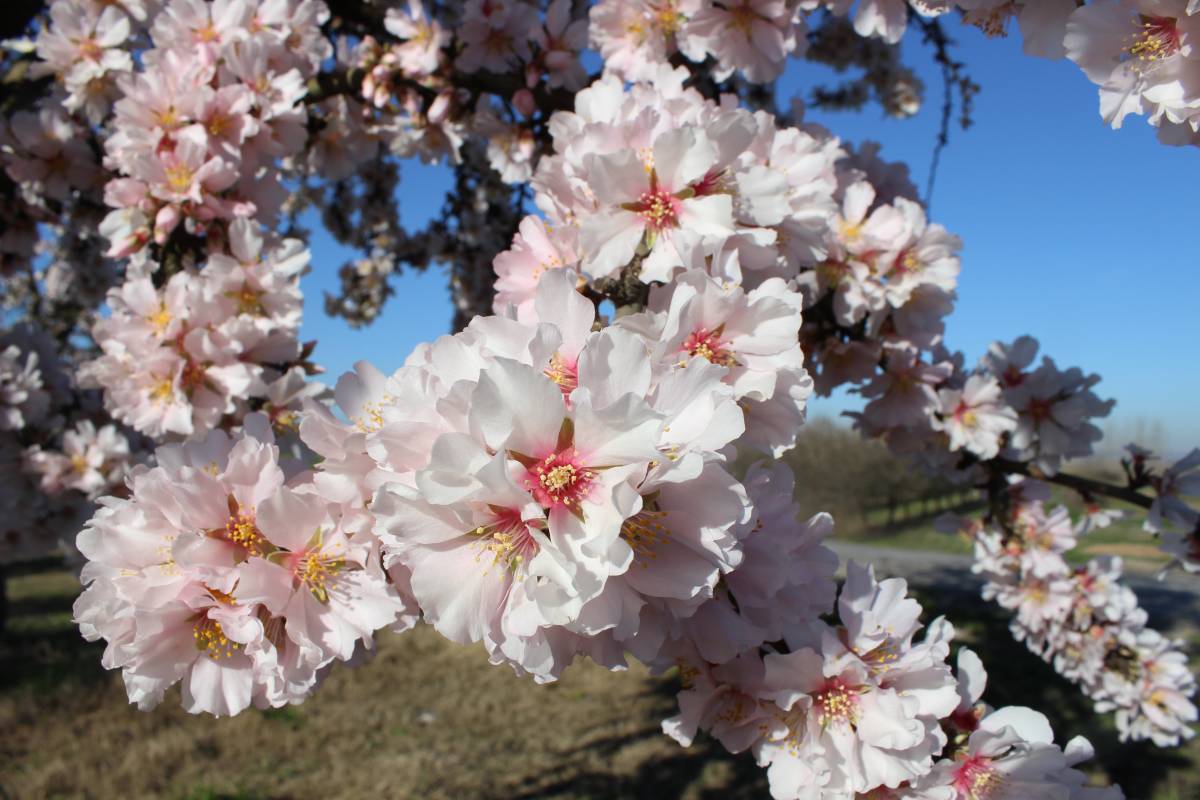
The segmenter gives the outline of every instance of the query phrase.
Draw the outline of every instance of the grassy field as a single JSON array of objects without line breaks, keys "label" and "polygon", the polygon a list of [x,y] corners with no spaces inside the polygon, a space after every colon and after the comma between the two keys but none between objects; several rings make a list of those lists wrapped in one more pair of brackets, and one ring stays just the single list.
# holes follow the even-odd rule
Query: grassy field
[{"label": "grassy field", "polygon": [[[675,679],[653,677],[637,665],[624,673],[609,673],[589,663],[575,664],[558,684],[541,687],[488,664],[482,649],[452,645],[427,627],[401,635],[381,634],[377,657],[359,669],[336,668],[321,691],[302,706],[220,720],[190,716],[179,709],[177,692],[152,714],[127,706],[119,676],[100,669],[100,646],[84,644],[70,622],[70,607],[78,587],[70,573],[51,570],[10,580],[11,616],[9,634],[0,644],[0,798],[275,798],[656,798],[767,798],[764,776],[747,756],[732,757],[707,739],[684,751],[659,732],[659,721],[674,712]],[[1094,715],[1078,692],[1011,640],[1002,614],[972,599],[926,591],[921,599],[933,614],[950,610],[965,639],[982,654],[993,673],[990,701],[1034,705],[1050,714],[1062,739],[1086,733],[1101,751],[1096,779],[1117,778],[1133,800],[1197,800],[1200,796],[1200,744],[1169,751],[1118,742],[1108,721]]]}]

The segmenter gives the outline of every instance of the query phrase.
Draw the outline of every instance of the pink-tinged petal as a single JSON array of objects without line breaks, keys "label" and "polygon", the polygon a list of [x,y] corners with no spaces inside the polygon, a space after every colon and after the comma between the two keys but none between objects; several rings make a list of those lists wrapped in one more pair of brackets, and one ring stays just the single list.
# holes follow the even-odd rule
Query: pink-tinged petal
[{"label": "pink-tinged petal", "polygon": [[660,187],[671,193],[679,192],[700,179],[715,165],[717,153],[716,149],[703,134],[690,127],[682,127],[662,133],[655,139],[653,147],[654,160],[653,167]]},{"label": "pink-tinged petal", "polygon": [[582,221],[579,236],[581,255],[581,269],[585,274],[594,279],[613,276],[632,260],[645,233],[646,223],[638,214],[618,208],[589,215]]},{"label": "pink-tinged petal", "polygon": [[469,418],[471,428],[493,449],[506,448],[531,457],[552,449],[557,440],[565,410],[564,398],[558,386],[533,367],[505,359],[497,359],[492,367],[483,373],[472,396]]},{"label": "pink-tinged petal", "polygon": [[602,206],[618,206],[623,203],[636,201],[639,196],[649,188],[649,182],[647,170],[635,151],[631,149],[625,149],[613,153],[585,156],[584,166],[589,179],[589,186],[598,203]]},{"label": "pink-tinged petal", "polygon": [[291,570],[277,563],[258,557],[251,557],[238,567],[238,581],[234,594],[239,603],[246,604],[262,603],[273,615],[282,615],[294,591],[294,580]]},{"label": "pink-tinged petal", "polygon": [[684,201],[680,204],[679,221],[680,227],[689,232],[703,236],[723,237],[734,235],[731,196],[722,194],[693,198]]},{"label": "pink-tinged petal", "polygon": [[264,536],[273,544],[293,552],[301,552],[319,529],[331,527],[325,500],[317,495],[299,493],[286,488],[282,488],[257,507],[256,523]]},{"label": "pink-tinged petal", "polygon": [[198,657],[183,684],[182,698],[184,708],[191,713],[207,712],[217,716],[231,716],[248,708],[251,702],[253,687],[253,669],[250,659],[243,655],[239,654],[219,662],[206,656]]}]

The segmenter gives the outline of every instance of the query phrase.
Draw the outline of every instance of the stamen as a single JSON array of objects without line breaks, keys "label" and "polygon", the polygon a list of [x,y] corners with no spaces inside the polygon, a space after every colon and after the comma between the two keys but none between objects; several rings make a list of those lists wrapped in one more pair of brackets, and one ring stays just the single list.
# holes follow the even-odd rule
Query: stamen
[{"label": "stamen", "polygon": [[217,661],[230,658],[237,651],[241,648],[240,644],[229,639],[224,632],[219,622],[206,616],[202,616],[193,624],[193,634],[196,648],[206,653],[212,660]]},{"label": "stamen", "polygon": [[1179,52],[1181,42],[1176,20],[1172,18],[1141,15],[1140,29],[1126,50],[1135,62],[1132,67],[1136,73],[1143,71]]},{"label": "stamen", "polygon": [[855,687],[849,686],[842,678],[832,678],[825,685],[814,697],[813,705],[817,712],[820,725],[824,727],[834,723],[845,723],[851,726],[856,725],[859,712],[858,697],[861,692]]},{"label": "stamen", "polygon": [[671,539],[670,531],[661,521],[667,517],[667,512],[647,507],[653,504],[647,501],[642,510],[622,523],[620,534],[634,551],[636,563],[643,568],[648,567],[647,560],[657,559],[657,548]]},{"label": "stamen", "polygon": [[720,366],[732,367],[740,365],[733,353],[722,341],[724,326],[723,324],[710,331],[705,327],[700,327],[685,339],[681,349],[691,355],[699,355]]}]

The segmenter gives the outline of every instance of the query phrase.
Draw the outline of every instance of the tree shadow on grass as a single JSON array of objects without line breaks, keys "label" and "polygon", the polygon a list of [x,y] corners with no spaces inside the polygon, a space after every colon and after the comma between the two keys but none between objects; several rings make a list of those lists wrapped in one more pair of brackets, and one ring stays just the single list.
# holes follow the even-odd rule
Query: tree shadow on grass
[{"label": "tree shadow on grass", "polygon": [[[690,748],[678,748],[671,742],[664,757],[661,746],[665,736],[659,726],[652,726],[627,734],[589,740],[561,753],[561,764],[552,776],[530,777],[506,796],[517,800],[574,800],[608,798],[628,798],[632,800],[662,800],[666,798],[685,798],[693,800],[760,800],[768,795],[766,775],[749,753],[731,754],[715,741],[702,734]],[[612,762],[623,754],[635,754],[641,751],[652,751],[626,770],[613,768]],[[668,696],[673,704],[679,685],[673,681],[661,681],[656,692]]]},{"label": "tree shadow on grass", "polygon": [[[553,775],[531,776],[503,796],[515,800],[597,800],[601,798],[628,798],[632,800],[663,800],[667,798],[684,798],[688,800],[761,800],[769,795],[765,771],[757,765],[750,753],[730,754],[720,743],[702,733],[689,748],[681,748],[664,734],[659,724],[651,724],[626,734],[589,737],[557,753],[558,763]],[[652,678],[645,682],[643,694],[649,701],[638,706],[661,718],[672,716],[678,711],[676,696],[683,686],[673,672],[670,677]]]},{"label": "tree shadow on grass", "polygon": [[[65,683],[86,684],[102,680],[107,675],[100,662],[104,647],[102,642],[90,643],[85,641],[73,621],[72,608],[79,589],[64,589],[52,584],[47,590],[34,592],[13,598],[9,603],[5,629],[0,635],[0,692],[28,689],[38,694],[57,691]],[[61,578],[61,565],[57,569],[44,571],[48,578]],[[37,570],[25,572],[33,576],[26,580],[37,580]]]}]

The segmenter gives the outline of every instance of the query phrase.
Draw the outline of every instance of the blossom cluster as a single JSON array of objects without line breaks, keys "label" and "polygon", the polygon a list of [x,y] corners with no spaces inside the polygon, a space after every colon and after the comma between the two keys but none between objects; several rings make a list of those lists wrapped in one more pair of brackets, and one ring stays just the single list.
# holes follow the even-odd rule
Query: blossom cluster
[{"label": "blossom cluster", "polygon": [[368,499],[379,521],[386,563],[406,570],[425,618],[452,641],[483,641],[493,659],[542,680],[552,680],[579,653],[615,669],[623,665],[626,650],[649,660],[714,599],[722,580],[736,576],[751,513],[746,491],[727,470],[728,447],[748,426],[739,407],[736,370],[674,342],[669,353],[655,354],[650,341],[631,326],[610,326],[594,333],[595,309],[562,270],[541,281],[528,322],[502,317],[476,319],[465,331],[417,350],[402,369],[387,378],[364,365],[338,382],[337,402],[349,424],[314,408],[301,424],[301,436],[322,457],[321,474]]},{"label": "blossom cluster", "polygon": [[873,570],[850,562],[837,604],[838,625],[816,620],[790,631],[784,640],[716,666],[690,653],[678,657],[684,689],[678,695],[680,714],[663,722],[664,731],[687,746],[699,730],[707,731],[733,752],[750,751],[767,770],[774,799],[877,797],[908,800],[1047,797],[1098,800],[1123,797],[1118,788],[1087,788],[1085,776],[1073,767],[1091,755],[1091,745],[1082,736],[1059,748],[1046,718],[1031,709],[1016,707],[993,710],[980,701],[987,680],[982,664],[971,650],[959,648],[957,681],[947,662],[954,630],[944,619],[934,620],[919,641],[921,609],[901,579],[876,580]]},{"label": "blossom cluster", "polygon": [[[663,727],[685,744],[703,727],[735,751],[751,748],[767,770],[775,798],[850,798],[880,789],[911,796],[958,779],[945,726],[962,703],[947,660],[953,628],[941,619],[917,642],[920,610],[899,578],[878,582],[872,570],[851,563],[838,603],[839,627],[821,620],[834,609],[836,557],[822,542],[833,532],[828,514],[799,520],[790,470],[778,462],[753,465],[740,483],[729,470],[730,444],[745,441],[752,414],[738,405],[738,384],[748,377],[731,355],[772,357],[756,350],[693,349],[672,323],[650,325],[658,311],[595,330],[596,310],[566,270],[554,270],[539,282],[528,317],[477,317],[466,330],[420,347],[389,377],[364,363],[339,380],[335,395],[340,415],[310,399],[300,424],[301,439],[322,458],[313,471],[280,460],[266,417],[251,415],[236,438],[216,430],[201,440],[159,448],[156,467],[133,473],[128,500],[108,500],[78,539],[89,561],[75,615],[86,637],[106,640],[105,666],[122,670],[131,701],[150,708],[178,681],[186,709],[219,714],[298,702],[316,688],[329,665],[365,654],[377,629],[409,627],[420,616],[453,642],[482,642],[493,661],[549,682],[580,654],[616,670],[632,655],[658,671],[678,666],[687,683],[679,715]],[[1089,749],[1080,741],[1060,752],[1047,730],[982,726],[1003,740],[997,745],[981,734],[972,776],[1019,772],[1029,751],[1043,754],[1031,781],[1083,792],[1083,776],[1069,768]],[[675,293],[695,288],[685,275],[673,286]],[[790,339],[795,342],[801,320],[792,314]]]},{"label": "blossom cluster", "polygon": [[288,407],[299,394],[312,393],[303,387],[303,368],[298,366],[302,353],[297,339],[302,303],[298,278],[309,262],[308,252],[299,240],[270,241],[252,220],[240,219],[229,225],[228,252],[211,253],[201,269],[178,271],[157,288],[152,275],[129,274],[125,283],[109,292],[110,317],[99,320],[91,331],[103,354],[83,366],[79,376],[84,385],[103,388],[106,407],[115,419],[151,437],[203,435],[231,417],[244,416],[251,402],[266,403],[277,422],[287,422]]},{"label": "blossom cluster", "polygon": [[646,81],[677,52],[693,62],[701,62],[710,57],[716,61],[715,78],[723,81],[736,71],[748,81],[759,83],[772,81],[781,74],[789,55],[803,53],[807,30],[803,6],[810,5],[796,0],[690,0],[659,2],[644,0],[600,0],[590,11],[590,42],[603,56],[608,68],[629,81]]},{"label": "blossom cluster", "polygon": [[156,451],[157,466],[139,468],[130,476],[128,499],[108,498],[78,536],[77,547],[88,560],[81,575],[86,588],[75,604],[75,615],[85,639],[105,639],[104,666],[121,669],[130,700],[145,710],[158,704],[169,687],[180,682],[184,707],[194,713],[235,714],[252,705],[270,708],[301,701],[312,691],[334,660],[347,661],[373,646],[372,633],[383,626],[402,631],[415,623],[415,608],[382,571],[372,520],[360,506],[329,495],[302,473],[285,469],[266,417],[254,414],[236,439],[219,430],[182,445],[165,445]]},{"label": "blossom cluster", "polygon": [[[588,78],[579,56],[587,43],[587,20],[573,16],[571,0],[551,0],[542,14],[538,6],[518,0],[468,0],[458,11],[456,24],[430,15],[419,0],[411,0],[402,8],[388,8],[384,22],[388,38],[365,37],[348,56],[349,63],[362,72],[360,98],[377,113],[369,127],[393,153],[431,160],[447,158],[460,163],[462,142],[471,134],[486,140],[490,163],[510,184],[529,180],[536,143],[528,120],[536,113],[535,93],[572,92],[584,87]],[[505,76],[499,83],[489,83],[481,76]],[[474,88],[475,97],[463,89],[463,83]]]},{"label": "blossom cluster", "polygon": [[1083,689],[1101,711],[1113,711],[1122,738],[1149,739],[1160,745],[1174,745],[1195,735],[1190,725],[1199,717],[1191,699],[1197,686],[1180,641],[1172,641],[1147,626],[1147,615],[1130,589],[1120,583],[1122,567],[1119,557],[1092,559],[1077,569],[1068,565],[1063,555],[1075,547],[1081,531],[1111,522],[1111,515],[1091,515],[1075,526],[1063,505],[1048,510],[1049,486],[1036,481],[1020,480],[1007,487],[1010,501],[1006,516],[975,532],[975,571],[985,577],[983,596],[1014,612],[1013,635]]},{"label": "blossom cluster", "polygon": [[[147,31],[150,46],[139,53],[139,69],[116,77],[118,96],[113,105],[112,135],[104,141],[106,169],[121,176],[106,183],[105,202],[113,208],[101,229],[112,240],[111,256],[123,257],[139,251],[149,240],[162,244],[181,221],[193,232],[205,232],[214,221],[250,218],[269,223],[284,199],[275,161],[299,153],[306,141],[305,81],[333,51],[319,27],[329,12],[318,0],[289,0],[258,5],[239,0],[211,4],[194,0],[175,0],[165,5]],[[63,30],[52,26],[39,38],[43,49],[61,56],[46,63],[60,74],[86,60],[96,37],[75,41],[74,64],[66,59]],[[110,6],[104,12],[111,18],[123,14]],[[77,0],[57,0],[55,6],[72,4]]]}]

